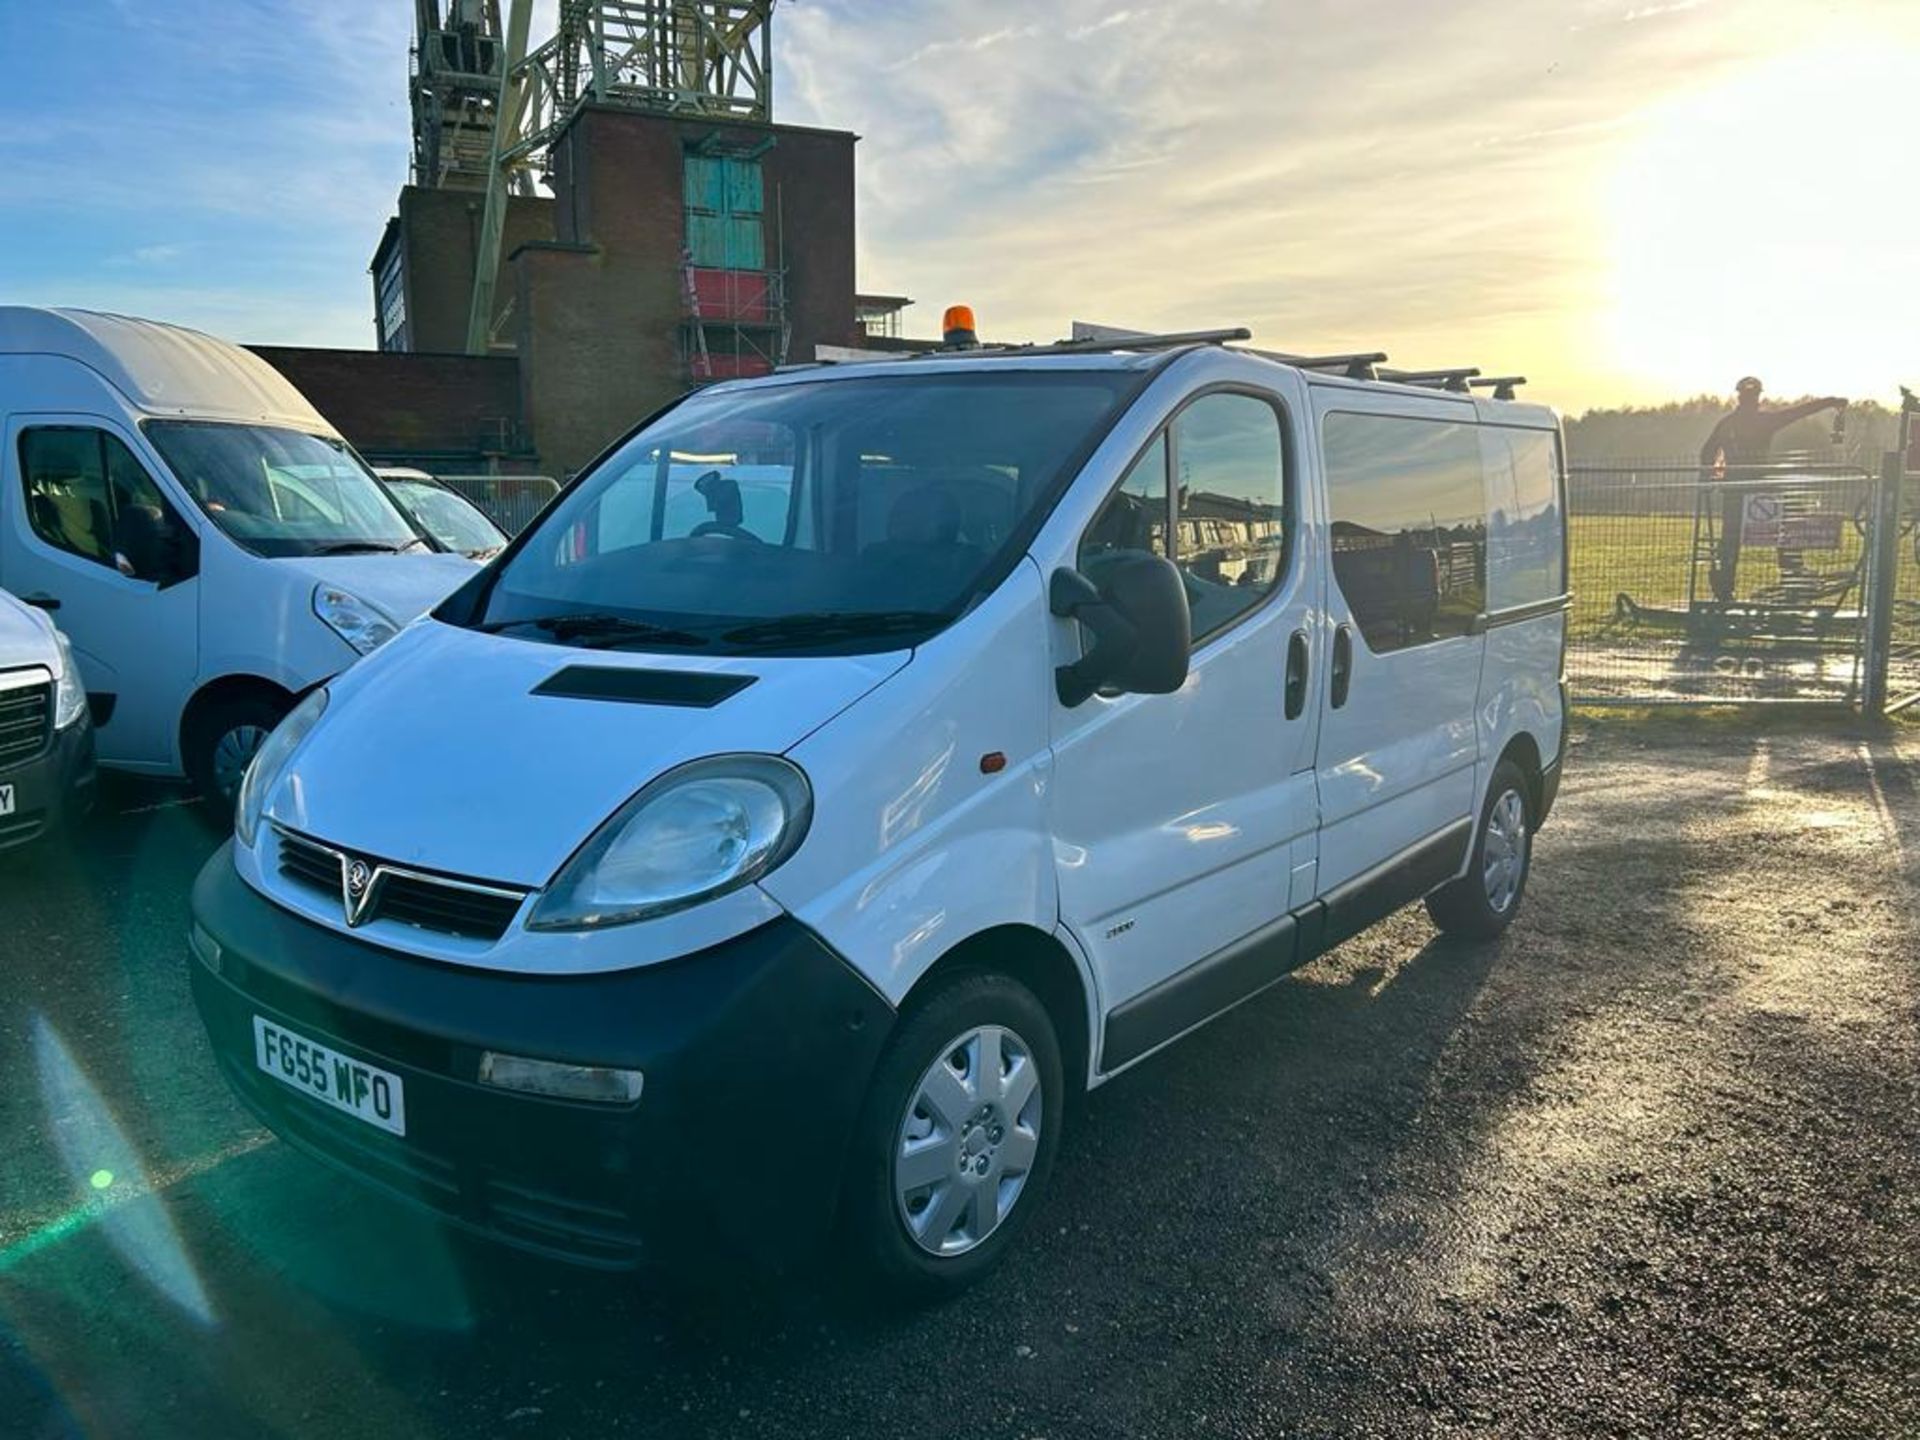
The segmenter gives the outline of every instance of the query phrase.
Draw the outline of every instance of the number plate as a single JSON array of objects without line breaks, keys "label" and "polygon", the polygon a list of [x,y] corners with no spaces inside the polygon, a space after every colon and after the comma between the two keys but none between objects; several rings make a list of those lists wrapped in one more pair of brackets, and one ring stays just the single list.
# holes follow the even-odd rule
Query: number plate
[{"label": "number plate", "polygon": [[16,805],[15,788],[13,784],[0,784],[0,818],[14,814]]},{"label": "number plate", "polygon": [[399,1076],[343,1055],[256,1015],[253,1019],[257,1067],[295,1090],[400,1137],[406,1134],[403,1083]]}]

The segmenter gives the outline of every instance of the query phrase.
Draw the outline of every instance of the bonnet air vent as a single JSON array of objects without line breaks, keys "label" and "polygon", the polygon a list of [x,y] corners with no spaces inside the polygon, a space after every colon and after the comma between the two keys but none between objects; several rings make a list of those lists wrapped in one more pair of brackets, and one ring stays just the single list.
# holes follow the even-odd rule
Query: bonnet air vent
[{"label": "bonnet air vent", "polygon": [[710,709],[755,682],[755,676],[721,673],[583,666],[564,667],[533,689],[535,695],[624,703]]}]

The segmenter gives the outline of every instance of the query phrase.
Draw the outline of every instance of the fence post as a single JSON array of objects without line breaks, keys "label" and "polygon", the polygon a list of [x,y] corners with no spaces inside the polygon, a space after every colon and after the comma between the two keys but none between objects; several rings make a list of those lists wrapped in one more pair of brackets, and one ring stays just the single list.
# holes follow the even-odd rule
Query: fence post
[{"label": "fence post", "polygon": [[1905,454],[1903,449],[1885,453],[1874,503],[1867,595],[1868,603],[1866,656],[1862,700],[1862,714],[1871,717],[1883,716],[1887,702],[1892,633],[1899,552],[1899,515],[1905,478]]}]

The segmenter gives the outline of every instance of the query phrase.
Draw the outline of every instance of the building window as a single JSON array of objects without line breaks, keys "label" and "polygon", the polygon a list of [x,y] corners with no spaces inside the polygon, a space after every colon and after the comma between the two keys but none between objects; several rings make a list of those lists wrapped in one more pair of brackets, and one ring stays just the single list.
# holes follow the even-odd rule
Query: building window
[{"label": "building window", "polygon": [[1370,650],[1378,654],[1468,634],[1485,607],[1487,511],[1479,440],[1473,425],[1344,412],[1327,415],[1323,432],[1335,579]]},{"label": "building window", "polygon": [[740,270],[766,270],[764,223],[764,185],[759,159],[689,153],[685,158],[684,203],[686,218],[686,246],[695,267]]},{"label": "building window", "polygon": [[402,245],[394,243],[376,275],[376,296],[379,349],[389,352],[404,352],[410,349],[403,278]]}]

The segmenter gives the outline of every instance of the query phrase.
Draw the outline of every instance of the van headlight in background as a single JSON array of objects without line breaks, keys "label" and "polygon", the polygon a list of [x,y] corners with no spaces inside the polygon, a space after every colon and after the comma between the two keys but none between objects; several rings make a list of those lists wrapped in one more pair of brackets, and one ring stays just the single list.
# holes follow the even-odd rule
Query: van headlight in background
[{"label": "van headlight in background", "polygon": [[634,922],[682,909],[749,885],[772,871],[797,849],[811,819],[812,795],[804,774],[788,761],[768,755],[722,755],[694,761],[666,773],[632,797],[567,861],[525,922],[533,930],[585,930]]},{"label": "van headlight in background", "polygon": [[323,583],[314,590],[313,605],[315,614],[361,656],[367,655],[398,633],[399,625],[390,617],[370,603],[341,588]]},{"label": "van headlight in background", "polygon": [[63,730],[78,722],[87,710],[87,698],[70,643],[64,633],[55,629],[54,636],[61,666],[56,682],[55,729]]},{"label": "van headlight in background", "polygon": [[325,711],[329,693],[323,688],[308,695],[288,713],[261,746],[246,770],[237,793],[235,815],[235,833],[240,843],[249,849],[253,847],[267,797],[294,753]]}]

